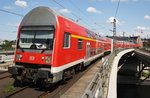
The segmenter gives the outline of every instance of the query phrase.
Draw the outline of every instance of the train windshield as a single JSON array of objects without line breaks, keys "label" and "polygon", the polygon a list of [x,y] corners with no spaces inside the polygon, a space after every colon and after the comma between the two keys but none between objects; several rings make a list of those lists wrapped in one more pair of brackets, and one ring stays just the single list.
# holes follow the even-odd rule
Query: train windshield
[{"label": "train windshield", "polygon": [[53,46],[53,42],[54,30],[40,30],[42,31],[38,30],[21,30],[20,35],[19,43],[18,46],[19,48],[32,49],[47,49],[52,50]]}]

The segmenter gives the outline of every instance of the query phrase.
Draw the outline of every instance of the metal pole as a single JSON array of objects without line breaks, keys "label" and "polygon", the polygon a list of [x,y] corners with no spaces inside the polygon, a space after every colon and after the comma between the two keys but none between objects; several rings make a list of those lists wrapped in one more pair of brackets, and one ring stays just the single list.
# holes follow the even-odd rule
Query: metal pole
[{"label": "metal pole", "polygon": [[125,40],[124,41],[125,37],[124,39],[125,35],[125,32],[123,32],[123,49],[124,47],[124,42]]},{"label": "metal pole", "polygon": [[115,42],[116,38],[116,19],[114,17],[113,24],[113,52],[115,52],[115,46],[116,40]]}]

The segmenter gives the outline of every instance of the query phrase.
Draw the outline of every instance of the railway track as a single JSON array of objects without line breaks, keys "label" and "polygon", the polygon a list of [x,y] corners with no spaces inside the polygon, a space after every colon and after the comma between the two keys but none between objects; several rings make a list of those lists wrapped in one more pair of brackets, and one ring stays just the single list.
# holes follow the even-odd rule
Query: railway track
[{"label": "railway track", "polygon": [[8,72],[9,71],[0,71],[0,75]]},{"label": "railway track", "polygon": [[[68,90],[66,89],[69,89],[73,84],[74,83],[76,82],[76,79],[71,79],[73,80],[69,80],[68,83],[64,84],[59,83],[61,84],[57,84],[60,86],[56,86],[51,89],[53,90],[47,91],[43,93],[36,97],[39,98],[59,98],[62,94],[66,93],[64,92]],[[56,90],[56,88],[57,88],[57,89]]]},{"label": "railway track", "polygon": [[10,98],[15,95],[30,87],[32,85],[28,85],[22,88],[20,88],[15,91],[4,96],[1,98]]},{"label": "railway track", "polygon": [[78,72],[78,73],[74,75],[72,79],[67,79],[69,80],[65,82],[67,83],[62,82],[58,82],[58,83],[45,90],[46,89],[42,89],[36,88],[35,84],[33,87],[33,85],[29,85],[22,88],[20,88],[13,92],[8,94],[1,98],[58,98],[62,95],[75,83],[84,75],[85,75],[88,70],[90,70],[90,68],[91,68],[102,59],[99,59],[88,67],[86,68],[87,69],[81,72]]},{"label": "railway track", "polygon": [[11,74],[8,73],[8,71],[2,69],[4,68],[5,69],[4,67],[7,67],[12,64],[12,61],[11,61],[4,63],[0,63],[0,80],[11,77]]},{"label": "railway track", "polygon": [[50,92],[52,91],[48,91],[43,93],[36,98],[57,98],[62,97],[60,96],[66,92],[64,91],[67,91],[72,85],[78,81],[78,79],[80,79],[84,74],[85,76],[86,72],[90,70],[93,66],[94,65],[100,61],[100,59],[98,60],[89,66],[85,71],[81,72],[78,73],[74,75],[73,79],[71,79],[68,81],[69,82],[63,85],[60,85],[58,89],[57,87],[57,90]]},{"label": "railway track", "polygon": [[36,87],[32,85],[23,87],[23,88],[18,89],[15,91],[11,93],[6,95],[3,97],[1,98],[59,98],[61,95],[62,94],[74,84],[81,76],[82,75],[84,74],[82,73],[78,73],[78,75],[74,75],[76,76],[74,78],[67,81],[67,83],[64,83],[60,82],[56,84],[50,88],[46,90],[45,89],[41,89],[37,88]]},{"label": "railway track", "polygon": [[9,71],[3,71],[5,72],[0,72],[0,80],[7,78],[10,78],[12,75],[7,72]]}]

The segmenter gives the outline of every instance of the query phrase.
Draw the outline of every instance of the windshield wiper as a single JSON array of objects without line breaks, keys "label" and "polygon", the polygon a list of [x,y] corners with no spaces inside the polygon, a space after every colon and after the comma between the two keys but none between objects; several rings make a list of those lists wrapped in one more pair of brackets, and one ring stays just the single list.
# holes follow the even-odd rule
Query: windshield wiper
[{"label": "windshield wiper", "polygon": [[44,53],[46,49],[44,49],[40,52],[43,53]]}]

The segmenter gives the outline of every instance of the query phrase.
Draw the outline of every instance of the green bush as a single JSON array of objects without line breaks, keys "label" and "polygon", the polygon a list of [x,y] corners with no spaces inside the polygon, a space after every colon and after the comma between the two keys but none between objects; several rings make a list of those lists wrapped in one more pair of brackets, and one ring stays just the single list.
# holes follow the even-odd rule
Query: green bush
[{"label": "green bush", "polygon": [[15,91],[15,87],[14,87],[12,82],[9,82],[5,89],[4,90],[5,93],[9,93]]},{"label": "green bush", "polygon": [[147,72],[142,72],[142,76],[147,77],[149,77],[149,73]]}]

